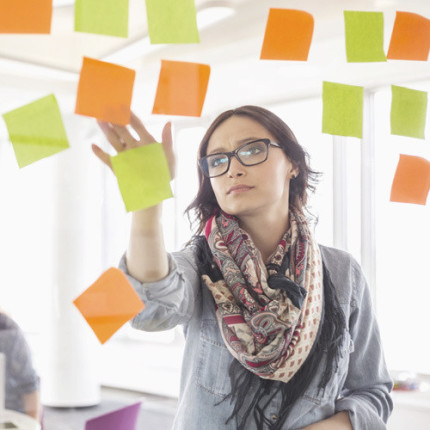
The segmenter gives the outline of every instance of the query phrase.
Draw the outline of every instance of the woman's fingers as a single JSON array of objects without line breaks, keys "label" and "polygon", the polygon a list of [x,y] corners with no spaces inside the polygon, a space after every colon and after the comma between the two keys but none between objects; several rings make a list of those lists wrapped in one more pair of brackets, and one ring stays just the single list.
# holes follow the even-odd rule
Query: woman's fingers
[{"label": "woman's fingers", "polygon": [[175,157],[173,149],[173,143],[171,127],[171,122],[168,122],[164,127],[162,133],[162,143],[165,154],[168,162],[171,178],[172,180],[175,175]]},{"label": "woman's fingers", "polygon": [[[109,142],[114,148],[119,153],[125,150],[134,148],[148,144],[155,143],[155,140],[145,127],[140,119],[131,111],[130,123],[131,127],[135,130],[140,140],[136,140],[126,126],[121,126],[102,121],[97,121],[99,126]],[[171,178],[173,179],[175,175],[175,158],[173,148],[172,134],[170,121],[164,127],[162,133],[162,144],[168,163]],[[105,164],[112,169],[110,155],[93,143],[92,148],[95,155]]]},{"label": "woman's fingers", "polygon": [[101,148],[94,144],[92,144],[92,149],[94,154],[105,164],[111,169],[112,169],[112,163],[111,165],[110,155],[102,150]]},{"label": "woman's fingers", "polygon": [[98,121],[97,122],[98,124],[104,134],[109,142],[114,148],[117,152],[120,152],[124,150],[124,143],[122,142],[121,141],[120,137],[108,122]]},{"label": "woman's fingers", "polygon": [[139,146],[139,142],[133,137],[129,131],[126,126],[121,126],[113,124],[112,123],[112,128],[114,131],[118,136],[120,140],[125,146],[125,148],[123,144],[123,149],[130,149]]},{"label": "woman's fingers", "polygon": [[117,152],[120,152],[124,150],[134,148],[138,146],[155,142],[155,140],[151,134],[147,130],[139,118],[131,111],[130,122],[131,126],[136,132],[140,139],[136,139],[131,133],[126,126],[122,126],[114,124],[108,122],[98,121],[100,127],[108,140]]},{"label": "woman's fingers", "polygon": [[147,144],[156,142],[155,141],[155,140],[145,127],[141,120],[133,113],[135,112],[131,112],[130,120],[130,124],[136,132],[140,138],[142,144]]}]

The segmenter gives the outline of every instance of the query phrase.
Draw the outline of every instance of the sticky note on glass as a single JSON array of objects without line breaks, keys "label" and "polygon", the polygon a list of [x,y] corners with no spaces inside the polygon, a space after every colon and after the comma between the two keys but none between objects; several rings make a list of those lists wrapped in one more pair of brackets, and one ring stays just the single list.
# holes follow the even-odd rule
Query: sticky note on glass
[{"label": "sticky note on glass", "polygon": [[383,12],[344,11],[345,31],[346,53],[348,62],[375,62],[386,61],[386,57],[383,48],[383,33],[384,29]]},{"label": "sticky note on glass", "polygon": [[105,35],[124,37],[128,37],[128,26],[129,4],[129,0],[76,0],[75,5],[75,31]]},{"label": "sticky note on glass", "polygon": [[110,63],[84,57],[79,80],[75,113],[92,117],[105,121],[120,125],[127,125],[130,121],[131,110],[130,109],[135,76],[135,71],[131,69]]},{"label": "sticky note on glass", "polygon": [[210,73],[210,66],[203,64],[162,60],[157,90],[152,113],[157,114],[193,116],[199,117],[201,114],[206,95]]},{"label": "sticky note on glass", "polygon": [[56,99],[54,95],[49,95],[33,102],[4,114],[3,115],[13,147],[18,164],[20,168],[69,148],[69,143],[64,126],[60,110]]},{"label": "sticky note on glass", "polygon": [[161,143],[152,143],[154,144],[145,145],[122,152],[115,156],[111,157],[112,167],[117,179],[120,191],[127,211],[135,211],[156,205],[163,201],[173,196],[170,186],[170,174],[167,160]]},{"label": "sticky note on glass", "polygon": [[427,92],[410,89],[403,87],[392,85],[391,118],[391,134],[419,138],[424,139],[427,110],[428,97]]},{"label": "sticky note on glass", "polygon": [[312,39],[314,27],[314,20],[312,15],[304,11],[288,9],[281,9],[271,8],[269,12],[260,59],[277,60],[284,60],[307,61]]},{"label": "sticky note on glass", "polygon": [[407,60],[428,61],[430,46],[430,20],[420,15],[414,13],[397,11],[387,56],[388,59]]},{"label": "sticky note on glass", "polygon": [[0,33],[13,33],[46,34],[50,33],[51,29],[52,11],[52,4],[53,0],[0,0]]},{"label": "sticky note on glass", "polygon": [[363,97],[364,91],[363,87],[329,82],[323,82],[323,132],[328,134],[355,137],[362,138],[363,109]]},{"label": "sticky note on glass", "polygon": [[144,308],[144,304],[139,297],[123,272],[116,268],[110,268],[105,272],[86,290],[78,297],[73,302],[90,326],[101,343],[103,344],[118,330]]},{"label": "sticky note on glass", "polygon": [[194,0],[146,0],[146,5],[148,26],[148,30],[151,44],[174,43],[199,43],[200,40],[197,26],[196,11]]},{"label": "sticky note on glass", "polygon": [[430,162],[422,157],[400,154],[399,160],[393,181],[391,191],[390,201],[396,202],[420,204],[425,206],[430,187]]}]

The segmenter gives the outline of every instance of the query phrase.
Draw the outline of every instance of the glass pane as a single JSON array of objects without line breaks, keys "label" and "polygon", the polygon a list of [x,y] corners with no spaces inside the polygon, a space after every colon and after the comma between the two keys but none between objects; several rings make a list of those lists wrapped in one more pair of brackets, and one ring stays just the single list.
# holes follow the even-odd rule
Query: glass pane
[{"label": "glass pane", "polygon": [[[392,182],[400,154],[416,155],[430,160],[430,149],[428,138],[430,130],[428,117],[426,131],[427,140],[390,135],[390,126],[391,88],[386,88],[376,93],[375,102],[376,165],[376,241],[377,259],[376,264],[377,308],[387,361],[390,369],[419,371],[425,373],[430,373],[430,344],[427,340],[428,314],[428,304],[430,297],[428,266],[430,255],[428,244],[430,237],[430,209],[428,200],[426,206],[389,201]],[[430,81],[401,85],[410,88],[427,91]]]},{"label": "glass pane", "polygon": [[0,141],[0,199],[2,203],[2,209],[0,213],[0,234],[2,245],[0,249],[0,259],[2,263],[2,269],[0,273],[0,299],[1,307],[4,311],[9,313],[17,320],[24,331],[33,332],[40,332],[42,325],[42,318],[35,318],[34,312],[35,306],[45,306],[49,301],[50,294],[53,287],[53,250],[56,197],[54,191],[55,168],[52,159],[42,160],[22,169],[18,168],[12,147],[6,139]]}]

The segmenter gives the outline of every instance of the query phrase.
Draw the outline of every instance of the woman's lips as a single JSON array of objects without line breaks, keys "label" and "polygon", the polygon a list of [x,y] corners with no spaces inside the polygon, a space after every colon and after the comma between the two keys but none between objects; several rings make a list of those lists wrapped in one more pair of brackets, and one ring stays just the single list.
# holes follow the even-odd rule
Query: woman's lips
[{"label": "woman's lips", "polygon": [[249,186],[245,185],[235,185],[228,190],[227,194],[238,193],[240,193],[248,191],[254,188],[254,187]]}]

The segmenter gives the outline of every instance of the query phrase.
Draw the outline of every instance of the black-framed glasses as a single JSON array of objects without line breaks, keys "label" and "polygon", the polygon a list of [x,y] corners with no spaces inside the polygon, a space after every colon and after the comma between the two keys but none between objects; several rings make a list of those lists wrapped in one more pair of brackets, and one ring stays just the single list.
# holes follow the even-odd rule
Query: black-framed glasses
[{"label": "black-framed glasses", "polygon": [[230,166],[231,160],[233,156],[244,166],[251,166],[260,164],[267,160],[270,146],[280,147],[280,145],[268,139],[258,139],[244,144],[240,146],[235,150],[230,152],[214,153],[201,158],[198,162],[201,169],[204,175],[209,178],[220,176],[227,172]]}]

